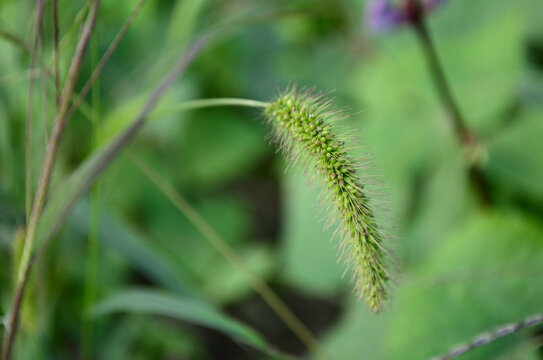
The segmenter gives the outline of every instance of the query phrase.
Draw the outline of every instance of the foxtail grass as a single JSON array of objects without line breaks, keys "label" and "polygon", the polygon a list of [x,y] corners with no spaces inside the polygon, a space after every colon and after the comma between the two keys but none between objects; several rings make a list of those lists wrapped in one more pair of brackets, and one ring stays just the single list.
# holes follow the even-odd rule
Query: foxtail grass
[{"label": "foxtail grass", "polygon": [[300,159],[309,168],[315,170],[315,176],[325,183],[323,194],[328,203],[332,205],[332,211],[328,212],[330,221],[338,224],[338,233],[340,237],[340,256],[347,268],[351,271],[355,292],[359,298],[363,298],[373,311],[380,312],[388,295],[389,273],[387,269],[388,255],[384,245],[385,239],[382,229],[377,222],[373,206],[367,194],[366,186],[359,175],[359,162],[351,155],[350,150],[337,131],[336,122],[343,117],[342,112],[335,109],[332,102],[323,95],[312,90],[302,90],[292,87],[281,93],[265,109],[265,117],[272,128],[274,140],[290,161],[295,162]]}]

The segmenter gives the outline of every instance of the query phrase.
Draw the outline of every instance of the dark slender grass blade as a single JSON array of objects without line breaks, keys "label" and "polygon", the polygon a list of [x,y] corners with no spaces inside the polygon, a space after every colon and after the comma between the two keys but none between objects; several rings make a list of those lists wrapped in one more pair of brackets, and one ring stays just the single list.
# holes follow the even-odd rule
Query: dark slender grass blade
[{"label": "dark slender grass blade", "polygon": [[46,241],[53,236],[63,223],[66,217],[79,198],[84,194],[108,166],[116,159],[119,154],[131,141],[143,126],[148,116],[160,98],[173,82],[186,68],[200,51],[210,40],[210,35],[204,35],[197,39],[190,47],[154,92],[137,118],[120,134],[98,149],[82,164],[77,168],[61,187],[57,188],[53,193],[44,209],[39,222],[37,232],[37,249],[42,247]]}]

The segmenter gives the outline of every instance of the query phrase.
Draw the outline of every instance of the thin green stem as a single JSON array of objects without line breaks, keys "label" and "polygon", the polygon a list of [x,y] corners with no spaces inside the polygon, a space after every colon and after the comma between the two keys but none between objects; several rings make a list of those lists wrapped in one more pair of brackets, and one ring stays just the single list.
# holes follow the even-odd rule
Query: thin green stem
[{"label": "thin green stem", "polygon": [[149,166],[138,158],[129,154],[130,158],[134,163],[142,172],[163,194],[193,225],[236,269],[242,273],[253,288],[279,317],[317,358],[328,359],[332,358],[326,352],[318,340],[305,325],[290,309],[272,289],[263,281],[258,276],[254,275],[235,251],[208,223],[173,187]]},{"label": "thin green stem", "polygon": [[[93,358],[92,354],[94,325],[94,319],[85,315],[94,304],[97,297],[98,287],[99,251],[99,229],[100,225],[99,221],[100,205],[100,183],[98,180],[91,190],[91,196],[88,247],[87,252],[87,262],[83,306],[81,334],[81,359],[85,360]],[[91,91],[92,99],[93,116],[92,121],[92,135],[93,151],[98,148],[97,136],[101,112],[100,89],[100,84],[97,78]],[[92,67],[95,68],[98,61],[98,40],[95,32],[91,41],[91,57]]]},{"label": "thin green stem", "polygon": [[463,116],[459,108],[444,74],[443,68],[440,62],[434,45],[425,22],[422,19],[413,23],[415,31],[421,44],[421,48],[425,56],[427,62],[428,68],[430,72],[439,97],[442,102],[444,107],[448,113],[454,129],[460,141],[463,143],[470,141],[471,135]]},{"label": "thin green stem", "polygon": [[44,0],[38,0],[36,7],[36,15],[34,39],[31,55],[29,74],[29,80],[27,104],[26,122],[25,141],[25,207],[26,221],[29,221],[30,213],[31,209],[32,195],[32,124],[33,92],[34,78],[33,73],[36,61],[41,34],[41,23],[43,15],[44,5],[45,5]]},{"label": "thin green stem", "polygon": [[474,190],[477,195],[480,202],[483,206],[487,206],[491,204],[492,200],[490,194],[488,183],[480,167],[479,161],[475,158],[480,150],[480,145],[476,136],[469,128],[448,83],[429,30],[426,24],[422,7],[418,7],[416,15],[412,19],[411,24],[417,36],[427,63],[427,66],[433,80],[438,95],[446,111],[447,111],[456,135],[460,143],[468,155],[470,180]]},{"label": "thin green stem", "polygon": [[237,98],[211,98],[209,99],[201,99],[188,101],[169,107],[157,110],[150,115],[150,118],[158,118],[186,111],[204,108],[223,106],[239,106],[243,107],[264,108],[269,104],[261,101]]}]

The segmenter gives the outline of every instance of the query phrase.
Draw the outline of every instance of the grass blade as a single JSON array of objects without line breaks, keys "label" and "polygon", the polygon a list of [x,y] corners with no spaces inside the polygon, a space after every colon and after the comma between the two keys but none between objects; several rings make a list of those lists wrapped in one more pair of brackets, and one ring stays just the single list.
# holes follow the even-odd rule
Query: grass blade
[{"label": "grass blade", "polygon": [[53,194],[40,219],[37,235],[37,244],[41,247],[57,231],[76,202],[89,188],[100,174],[108,167],[122,150],[126,147],[139,131],[145,122],[147,117],[163,94],[171,84],[185,69],[209,40],[209,36],[203,36],[197,40],[193,44],[170,73],[166,77],[148,101],[138,117],[119,135],[100,148],[75,171],[61,188]]},{"label": "grass blade", "polygon": [[185,298],[166,292],[147,289],[132,289],[122,291],[97,303],[92,312],[93,316],[102,316],[120,312],[124,312],[165,316],[216,330],[235,340],[251,346],[275,357],[277,356],[260,334],[246,325],[222,313],[213,307],[198,300]]}]

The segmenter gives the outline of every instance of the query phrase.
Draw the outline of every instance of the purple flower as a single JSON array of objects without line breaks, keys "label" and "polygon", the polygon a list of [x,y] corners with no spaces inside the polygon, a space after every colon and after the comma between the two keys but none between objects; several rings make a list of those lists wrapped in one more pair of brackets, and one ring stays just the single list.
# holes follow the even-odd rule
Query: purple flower
[{"label": "purple flower", "polygon": [[388,30],[393,29],[415,20],[421,16],[421,12],[429,12],[433,10],[440,4],[445,2],[445,0],[423,0],[419,1],[409,0],[402,0],[402,4],[395,4],[389,0],[368,0],[366,11],[366,22],[372,32],[377,33],[384,32]]},{"label": "purple flower", "polygon": [[366,20],[369,27],[373,32],[382,32],[396,27],[403,23],[407,20],[403,13],[395,5],[390,3],[389,0],[371,0],[367,3]]},{"label": "purple flower", "polygon": [[427,0],[425,4],[425,7],[426,11],[430,11],[431,10],[435,7],[439,5],[445,1],[443,0]]}]

